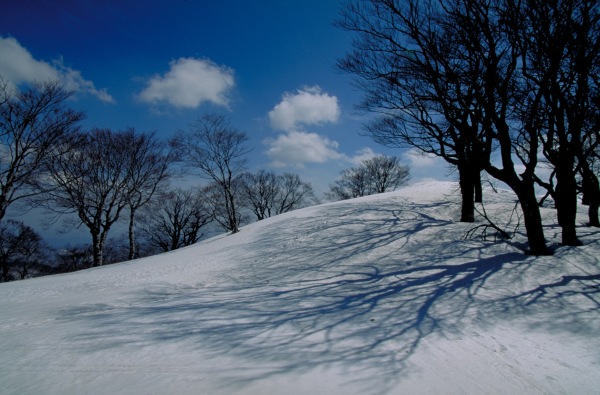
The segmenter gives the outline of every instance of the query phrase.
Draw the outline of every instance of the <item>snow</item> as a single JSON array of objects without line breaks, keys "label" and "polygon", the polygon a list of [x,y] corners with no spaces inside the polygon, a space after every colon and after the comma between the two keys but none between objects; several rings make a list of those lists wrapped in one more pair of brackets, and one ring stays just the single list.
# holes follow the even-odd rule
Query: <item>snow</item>
[{"label": "snow", "polygon": [[[526,241],[521,228],[510,242],[463,238],[472,225],[457,222],[459,209],[456,183],[426,182],[389,193],[299,210],[248,225],[235,235],[215,237],[191,247],[150,258],[73,273],[0,284],[0,393],[5,394],[532,394],[597,394],[600,389],[600,245],[598,229],[579,227],[584,247],[559,247],[553,257],[533,257],[521,253]],[[486,209],[503,226],[516,219],[512,193],[485,191]],[[544,209],[547,238],[557,245],[560,233],[553,210]]]}]

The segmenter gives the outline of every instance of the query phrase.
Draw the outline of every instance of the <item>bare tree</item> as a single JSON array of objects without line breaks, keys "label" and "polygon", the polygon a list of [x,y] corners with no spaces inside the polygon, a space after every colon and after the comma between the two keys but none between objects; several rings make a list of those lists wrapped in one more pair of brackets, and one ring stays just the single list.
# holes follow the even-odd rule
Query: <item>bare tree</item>
[{"label": "bare tree", "polygon": [[[354,49],[340,64],[341,69],[357,74],[359,86],[367,93],[362,108],[382,115],[378,122],[367,128],[376,140],[391,145],[408,145],[439,156],[458,167],[463,203],[460,220],[473,221],[473,186],[481,170],[506,183],[518,196],[524,216],[530,252],[537,255],[548,254],[535,189],[535,173],[540,145],[539,134],[544,124],[539,119],[543,95],[524,79],[523,46],[514,43],[522,26],[528,23],[522,7],[524,3],[507,0],[370,0],[349,2],[343,15],[341,26],[358,34]],[[499,151],[499,164],[491,157],[494,150]]]},{"label": "bare tree", "polygon": [[86,244],[69,246],[56,251],[56,261],[55,272],[62,273],[72,272],[89,268],[94,267],[93,250],[92,245]]},{"label": "bare tree", "polygon": [[543,115],[542,94],[524,78],[525,66],[522,61],[525,48],[515,43],[521,25],[528,24],[521,7],[525,3],[506,0],[459,0],[452,17],[457,25],[469,32],[462,38],[470,56],[481,64],[479,75],[482,83],[475,96],[477,102],[482,107],[481,122],[483,129],[484,143],[487,147],[498,146],[499,162],[493,162],[491,155],[487,156],[484,168],[491,176],[507,184],[517,195],[523,215],[530,253],[536,255],[546,255],[551,253],[547,246],[540,212],[536,194],[536,170],[539,164],[540,132],[544,128]]},{"label": "bare tree", "polygon": [[273,172],[269,172],[262,170],[256,173],[244,173],[239,181],[243,190],[245,205],[251,209],[256,216],[257,220],[262,220],[271,216],[274,211],[275,200],[279,189],[277,175]]},{"label": "bare tree", "polygon": [[285,173],[278,175],[273,172],[269,172],[262,170],[256,173],[246,173],[241,177],[240,181],[246,203],[245,205],[250,208],[259,220],[306,206],[310,200],[315,198],[313,189],[310,183],[302,181],[297,174],[289,173]]},{"label": "bare tree", "polygon": [[366,169],[373,193],[382,193],[394,190],[401,186],[406,184],[410,179],[410,168],[401,164],[399,157],[379,155],[363,162],[363,165]]},{"label": "bare tree", "polygon": [[482,109],[475,99],[475,93],[481,84],[478,72],[480,65],[477,60],[470,57],[466,48],[460,45],[461,36],[466,33],[443,13],[443,9],[450,9],[452,1],[391,0],[347,1],[338,25],[343,29],[356,33],[353,50],[343,59],[338,62],[338,67],[357,76],[356,84],[365,94],[359,109],[378,114],[374,121],[366,125],[367,132],[377,142],[390,147],[413,147],[425,153],[440,156],[458,170],[462,199],[461,222],[474,222],[474,201],[482,201],[480,174],[489,151],[480,141],[481,133],[480,114]]},{"label": "bare tree", "polygon": [[[228,206],[223,203],[227,198],[223,189],[219,183],[213,181],[204,187],[202,190],[208,209],[212,216],[212,219],[224,229],[228,230],[232,220],[231,213]],[[243,189],[241,185],[241,180],[239,177],[234,179],[231,198],[233,201],[236,208],[236,214],[235,221],[238,225],[248,222],[247,214],[241,209],[244,205]]]},{"label": "bare tree", "polygon": [[94,129],[88,133],[82,134],[76,148],[68,150],[47,165],[53,189],[49,193],[46,207],[60,214],[73,213],[77,216],[78,222],[89,229],[92,239],[94,266],[103,265],[103,249],[110,229],[119,219],[122,211],[128,204],[130,152],[130,136],[126,133],[113,131],[106,129]]},{"label": "bare tree", "polygon": [[143,209],[144,213],[141,219],[143,233],[150,244],[157,247],[166,252],[194,244],[203,236],[202,229],[212,221],[213,215],[209,210],[201,190],[196,189],[188,190],[177,189],[158,193],[158,198],[152,201]]},{"label": "bare tree", "polygon": [[276,198],[275,213],[279,214],[307,206],[317,200],[312,185],[309,183],[301,180],[298,174],[290,173],[286,172],[279,176],[278,175],[279,187],[279,192]]},{"label": "bare tree", "polygon": [[541,94],[540,112],[544,117],[544,126],[539,135],[543,155],[553,167],[556,182],[543,183],[555,200],[558,221],[562,231],[562,244],[574,246],[580,244],[576,232],[577,196],[577,173],[581,171],[587,183],[588,192],[597,179],[589,167],[588,156],[591,152],[590,137],[599,130],[593,97],[598,88],[598,74],[600,70],[600,11],[595,0],[573,0],[551,1],[532,0],[525,3],[524,8],[528,23],[521,26],[518,43],[524,48],[523,63],[524,77],[532,88]]},{"label": "bare tree", "polygon": [[21,222],[12,220],[8,220],[0,225],[0,281],[6,282],[16,279],[24,279],[32,276],[39,275],[39,269],[44,265],[48,259],[47,251],[50,249],[44,242],[40,235],[31,228]]},{"label": "bare tree", "polygon": [[391,191],[408,182],[410,178],[410,170],[408,166],[404,166],[400,164],[399,158],[380,155],[364,161],[359,166],[342,170],[339,178],[331,185],[327,196],[333,200],[343,200]]},{"label": "bare tree", "polygon": [[338,179],[334,181],[326,195],[330,200],[343,200],[370,195],[371,193],[366,168],[362,167],[355,167],[342,170]]},{"label": "bare tree", "polygon": [[599,179],[600,173],[600,130],[596,129],[594,133],[585,133],[582,152],[578,159],[580,166],[581,180],[582,204],[589,206],[588,210],[589,226],[600,227],[600,220],[599,216],[600,204],[600,183]]},{"label": "bare tree", "polygon": [[190,127],[189,133],[179,133],[176,137],[174,142],[183,161],[191,168],[197,171],[203,176],[215,182],[220,190],[221,203],[225,221],[220,221],[221,225],[228,231],[235,233],[239,230],[241,217],[236,196],[236,177],[243,173],[246,163],[245,155],[250,151],[246,146],[248,139],[246,133],[234,129],[226,117],[216,114],[207,114],[202,117]]},{"label": "bare tree", "polygon": [[24,92],[14,92],[10,90],[7,83],[0,77],[0,221],[4,217],[9,206],[14,203],[23,201],[42,192],[38,187],[46,163],[53,161],[57,152],[55,148],[65,144],[78,129],[78,124],[84,117],[83,113],[72,110],[65,106],[65,101],[73,94],[59,87],[57,83],[37,84]]},{"label": "bare tree", "polygon": [[128,180],[127,202],[129,214],[129,224],[128,228],[129,244],[128,260],[134,259],[138,254],[134,231],[137,211],[148,203],[159,189],[165,185],[170,176],[169,167],[175,158],[164,144],[157,139],[153,133],[143,134],[137,134],[132,128],[125,130],[123,138],[128,141],[127,145],[129,149]]}]

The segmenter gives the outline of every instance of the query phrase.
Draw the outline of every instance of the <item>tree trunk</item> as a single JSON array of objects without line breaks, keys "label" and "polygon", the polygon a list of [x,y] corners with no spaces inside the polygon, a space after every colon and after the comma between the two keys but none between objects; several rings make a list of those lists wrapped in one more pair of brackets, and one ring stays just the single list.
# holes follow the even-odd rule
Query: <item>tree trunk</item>
[{"label": "tree trunk", "polygon": [[459,177],[459,184],[461,192],[462,201],[461,208],[461,217],[460,221],[470,223],[474,222],[475,202],[474,198],[475,184],[474,173],[467,163],[462,163],[458,165]]},{"label": "tree trunk", "polygon": [[541,216],[538,205],[533,184],[527,183],[526,184],[514,189],[517,194],[523,212],[526,232],[529,246],[529,253],[536,256],[547,255],[551,255],[551,252],[548,250],[543,230],[543,226]]},{"label": "tree trunk", "polygon": [[171,239],[170,248],[165,242],[165,246],[164,250],[165,252],[172,251],[177,249],[179,245],[180,232],[178,230],[177,232],[173,232],[172,236],[171,234]]},{"label": "tree trunk", "polygon": [[587,163],[582,163],[582,187],[584,196],[584,200],[583,204],[589,205],[588,213],[589,221],[588,226],[600,227],[599,213],[600,201],[600,183],[597,176],[592,172]]},{"label": "tree trunk", "polygon": [[481,177],[481,171],[477,169],[474,170],[475,174],[474,176],[475,184],[474,183],[475,190],[475,203],[483,203],[483,197]]},{"label": "tree trunk", "polygon": [[600,203],[600,199],[596,199],[595,203],[590,203],[588,211],[589,222],[588,225],[594,227],[600,227],[599,212]]},{"label": "tree trunk", "polygon": [[235,205],[235,199],[232,191],[230,187],[226,189],[226,197],[228,205],[227,209],[229,218],[229,223],[232,234],[237,233],[239,230],[238,226],[237,211]]},{"label": "tree trunk", "polygon": [[557,218],[562,230],[562,244],[568,246],[577,246],[581,244],[577,237],[576,228],[577,200],[577,183],[572,170],[572,160],[563,156],[562,161],[567,163],[562,163],[556,170],[557,183],[555,193],[555,200],[557,211]]},{"label": "tree trunk", "polygon": [[102,238],[100,234],[96,232],[92,232],[93,252],[93,266],[102,266],[103,264],[103,242]]},{"label": "tree trunk", "polygon": [[1,221],[4,217],[6,213],[6,209],[5,198],[3,194],[1,195],[0,196],[0,219]]},{"label": "tree trunk", "polygon": [[8,261],[8,256],[4,254],[0,257],[1,261],[0,263],[2,274],[2,280],[3,282],[7,282],[11,280],[10,275],[10,269]]},{"label": "tree trunk", "polygon": [[134,229],[135,219],[135,213],[136,209],[130,208],[129,229],[128,228],[129,244],[129,250],[128,259],[131,260],[135,258],[137,253],[136,248]]},{"label": "tree trunk", "polygon": [[[488,164],[486,171],[493,177],[506,183],[517,196],[523,213],[525,229],[528,240],[529,250],[529,254],[539,256],[552,254],[547,247],[543,229],[543,225],[535,191],[535,184],[532,178],[528,177],[524,179],[519,178],[514,170],[514,166],[507,166],[506,170],[500,170]],[[509,163],[511,162],[510,156],[506,155],[505,161]]]}]

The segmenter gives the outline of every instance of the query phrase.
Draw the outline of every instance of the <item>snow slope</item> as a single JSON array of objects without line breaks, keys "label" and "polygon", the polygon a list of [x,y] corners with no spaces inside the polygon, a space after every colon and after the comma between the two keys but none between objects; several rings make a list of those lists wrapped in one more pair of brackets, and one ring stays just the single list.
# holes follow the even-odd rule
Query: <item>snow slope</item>
[{"label": "snow slope", "polygon": [[[504,394],[599,394],[600,390],[600,230],[580,227],[584,247],[558,249],[553,257],[532,257],[523,254],[524,238],[520,232],[511,242],[494,243],[492,239],[463,239],[472,225],[456,222],[459,210],[456,184],[435,182],[414,185],[396,192],[299,210],[244,227],[239,234],[217,237],[188,248],[150,258],[75,273],[0,284],[0,394]],[[497,194],[486,191],[486,208],[503,226],[512,218],[513,196],[504,190]],[[553,224],[546,227],[547,239],[557,241],[561,230]],[[555,212],[545,209],[546,222],[552,224]]]}]

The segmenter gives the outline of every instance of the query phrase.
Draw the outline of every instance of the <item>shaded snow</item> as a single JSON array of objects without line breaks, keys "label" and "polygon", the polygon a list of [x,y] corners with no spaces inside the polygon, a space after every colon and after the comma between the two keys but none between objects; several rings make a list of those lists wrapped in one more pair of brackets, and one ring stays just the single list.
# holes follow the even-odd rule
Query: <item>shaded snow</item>
[{"label": "shaded snow", "polygon": [[[512,242],[498,243],[462,237],[473,225],[457,223],[459,209],[456,183],[422,183],[394,192],[295,211],[244,227],[239,234],[214,238],[185,249],[141,260],[64,275],[0,284],[0,381],[3,394],[408,394],[595,394],[600,386],[600,254],[599,229],[579,228],[585,247],[558,248],[554,257],[533,257],[522,254],[525,238],[519,231]],[[486,192],[486,208],[503,226],[514,219],[512,194]],[[545,228],[548,239],[559,240],[560,228],[552,224]],[[555,212],[545,209],[546,223],[551,223]]]}]

